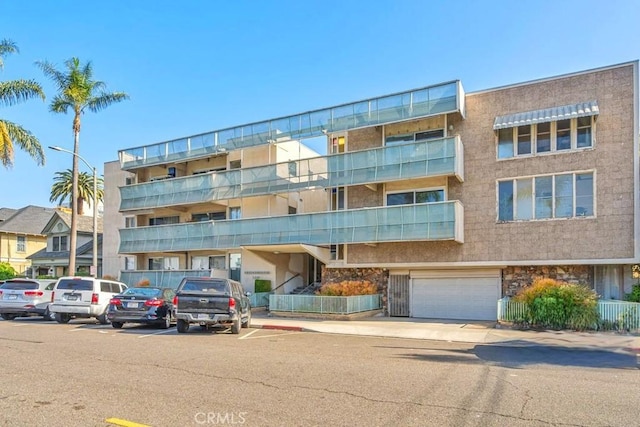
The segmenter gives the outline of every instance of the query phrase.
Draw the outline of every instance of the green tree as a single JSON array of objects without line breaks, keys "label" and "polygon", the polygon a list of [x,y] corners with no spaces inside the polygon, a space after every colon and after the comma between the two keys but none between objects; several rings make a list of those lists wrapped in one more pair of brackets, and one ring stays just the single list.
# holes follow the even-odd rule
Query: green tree
[{"label": "green tree", "polygon": [[54,113],[66,113],[70,111],[73,115],[72,129],[74,138],[72,177],[72,194],[71,199],[72,208],[69,250],[69,274],[75,274],[76,268],[77,228],[78,202],[78,172],[79,138],[81,127],[81,116],[85,111],[98,112],[113,104],[126,100],[130,97],[124,92],[107,92],[105,82],[94,80],[92,63],[89,61],[84,64],[77,58],[73,57],[64,62],[64,71],[59,71],[54,65],[47,61],[39,61],[35,64],[42,70],[45,75],[53,81],[57,88],[57,93],[54,97],[49,107],[50,111]]},{"label": "green tree", "polygon": [[[33,158],[38,165],[44,165],[45,161],[45,156],[41,145],[37,138],[29,131],[17,124],[0,118],[0,162],[4,167],[8,169],[12,167],[14,162],[14,147],[16,146],[23,150]],[[0,82],[0,106],[11,106],[25,101],[29,99],[39,97],[44,100],[45,96],[41,86],[36,81],[20,79]],[[8,39],[0,40],[0,70],[3,66],[3,58],[10,54],[19,52],[18,48],[14,42]]]},{"label": "green tree", "polygon": [[4,280],[13,278],[15,277],[17,273],[15,269],[7,262],[0,262],[0,280]]},{"label": "green tree", "polygon": [[[55,173],[54,182],[51,188],[50,202],[56,202],[61,205],[71,198],[72,190],[73,174],[71,168],[64,171]],[[78,173],[78,194],[77,203],[79,216],[83,214],[84,200],[93,203],[93,175],[85,172]],[[104,194],[103,189],[103,177],[97,177],[97,197],[98,201],[103,201]]]}]

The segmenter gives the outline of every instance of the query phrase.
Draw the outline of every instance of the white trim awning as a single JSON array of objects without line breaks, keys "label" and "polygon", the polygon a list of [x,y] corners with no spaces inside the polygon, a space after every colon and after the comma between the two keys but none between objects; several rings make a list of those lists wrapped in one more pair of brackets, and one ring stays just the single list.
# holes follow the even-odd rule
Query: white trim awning
[{"label": "white trim awning", "polygon": [[544,109],[499,116],[495,118],[493,129],[495,130],[539,123],[548,122],[566,119],[590,116],[599,115],[599,110],[597,101],[589,101],[580,103]]}]

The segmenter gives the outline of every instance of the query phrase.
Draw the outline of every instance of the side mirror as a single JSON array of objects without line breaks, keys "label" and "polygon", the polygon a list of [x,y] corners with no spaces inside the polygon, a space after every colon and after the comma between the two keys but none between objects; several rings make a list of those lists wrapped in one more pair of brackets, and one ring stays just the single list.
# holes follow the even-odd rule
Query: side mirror
[{"label": "side mirror", "polygon": [[249,297],[253,294],[249,291],[244,293],[246,294],[245,295],[248,297]]}]

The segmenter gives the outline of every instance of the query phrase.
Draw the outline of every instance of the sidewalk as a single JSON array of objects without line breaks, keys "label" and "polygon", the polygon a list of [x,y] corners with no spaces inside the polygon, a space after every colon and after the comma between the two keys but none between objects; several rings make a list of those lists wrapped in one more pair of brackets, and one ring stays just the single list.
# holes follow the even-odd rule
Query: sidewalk
[{"label": "sidewalk", "polygon": [[640,358],[640,336],[604,332],[600,333],[592,332],[518,330],[502,328],[494,322],[470,322],[426,319],[392,318],[379,316],[358,320],[344,320],[346,321],[271,316],[266,312],[253,312],[252,328],[274,329],[352,335],[445,341],[452,342],[481,343],[524,346],[529,345],[545,345],[562,347],[603,348],[613,351],[638,354]]}]

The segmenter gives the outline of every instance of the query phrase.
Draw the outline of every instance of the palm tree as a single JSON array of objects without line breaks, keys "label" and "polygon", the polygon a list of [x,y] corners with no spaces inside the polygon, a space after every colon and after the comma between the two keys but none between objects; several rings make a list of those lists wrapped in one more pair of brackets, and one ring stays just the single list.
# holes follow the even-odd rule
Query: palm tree
[{"label": "palm tree", "polygon": [[74,140],[72,177],[71,216],[71,232],[69,248],[69,273],[74,275],[76,268],[76,246],[77,230],[78,172],[79,138],[81,126],[81,116],[85,111],[98,112],[115,103],[120,102],[129,98],[125,92],[106,92],[106,84],[101,81],[94,80],[92,63],[88,61],[83,66],[78,58],[73,57],[64,62],[65,68],[64,72],[57,70],[55,66],[47,61],[39,61],[35,64],[54,82],[58,90],[49,107],[52,113],[67,113],[70,109],[74,116],[72,126]]},{"label": "palm tree", "polygon": [[[23,128],[17,124],[0,118],[0,163],[7,169],[12,168],[14,159],[14,146],[17,146],[29,154],[35,160],[38,165],[44,165],[45,161],[45,156],[41,145],[37,138],[29,131]],[[45,96],[41,86],[36,81],[20,79],[0,82],[0,105],[10,106],[27,100],[32,98],[39,97],[44,100]],[[0,40],[0,70],[3,66],[3,58],[10,54],[19,52],[18,48],[14,42],[8,39]]]},{"label": "palm tree", "polygon": [[[71,198],[73,178],[73,174],[71,168],[61,172],[55,172],[54,183],[51,188],[51,193],[50,202],[56,202],[60,205],[64,204],[66,200]],[[77,203],[79,215],[83,215],[83,207],[85,201],[93,201],[93,175],[85,172],[78,173],[78,194]],[[103,201],[104,194],[103,189],[103,177],[97,177],[97,201]]]}]

